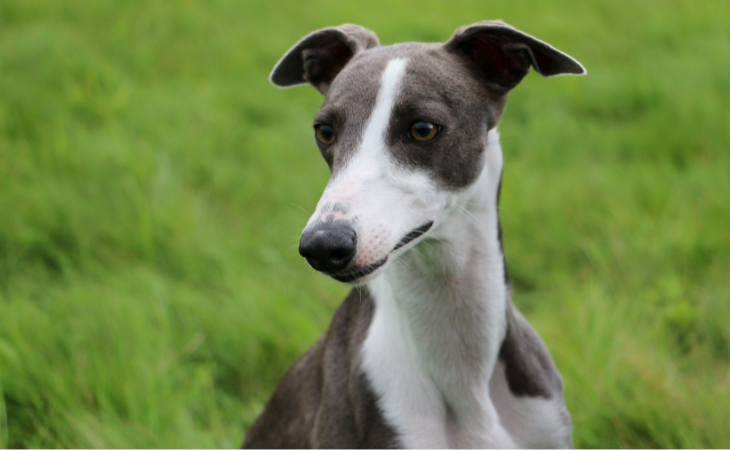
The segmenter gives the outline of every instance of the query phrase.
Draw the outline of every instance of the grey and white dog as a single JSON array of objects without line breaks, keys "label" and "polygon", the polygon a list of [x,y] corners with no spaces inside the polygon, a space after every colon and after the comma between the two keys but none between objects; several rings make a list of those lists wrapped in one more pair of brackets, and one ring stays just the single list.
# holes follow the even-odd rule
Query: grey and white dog
[{"label": "grey and white dog", "polygon": [[310,33],[285,54],[271,73],[271,82],[281,88],[310,83],[326,97],[313,123],[318,146],[331,171],[330,180],[302,235],[299,250],[313,268],[354,287],[335,314],[328,331],[289,371],[246,436],[244,447],[436,447],[570,447],[572,422],[564,403],[562,380],[542,340],[511,302],[501,240],[498,209],[503,159],[496,129],[508,94],[532,68],[545,77],[586,73],[582,65],[568,55],[500,21],[487,21],[459,28],[445,44],[407,43],[383,47],[370,30],[349,24]]}]

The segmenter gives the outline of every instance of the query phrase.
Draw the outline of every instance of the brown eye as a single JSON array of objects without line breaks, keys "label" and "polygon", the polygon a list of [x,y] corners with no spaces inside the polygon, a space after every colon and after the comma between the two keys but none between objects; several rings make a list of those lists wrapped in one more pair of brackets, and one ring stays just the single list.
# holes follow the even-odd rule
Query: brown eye
[{"label": "brown eye", "polygon": [[327,125],[317,125],[315,129],[315,135],[318,142],[323,145],[331,145],[335,141],[335,137],[333,128]]},{"label": "brown eye", "polygon": [[415,140],[420,142],[424,142],[428,141],[432,139],[438,134],[440,127],[437,125],[429,122],[421,121],[417,121],[412,124],[409,129],[409,137]]}]

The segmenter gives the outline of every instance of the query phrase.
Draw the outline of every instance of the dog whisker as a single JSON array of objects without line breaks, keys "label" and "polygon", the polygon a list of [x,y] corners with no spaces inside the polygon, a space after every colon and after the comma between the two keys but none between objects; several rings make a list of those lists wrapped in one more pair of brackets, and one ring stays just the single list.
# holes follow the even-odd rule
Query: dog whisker
[{"label": "dog whisker", "polygon": [[304,212],[307,216],[308,217],[310,217],[312,215],[302,207],[301,206],[294,203],[290,203],[289,205],[297,208]]}]

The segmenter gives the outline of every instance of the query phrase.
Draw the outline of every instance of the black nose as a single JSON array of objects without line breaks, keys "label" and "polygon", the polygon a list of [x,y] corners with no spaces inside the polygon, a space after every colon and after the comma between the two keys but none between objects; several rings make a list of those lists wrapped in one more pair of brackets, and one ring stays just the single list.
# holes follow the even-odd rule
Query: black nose
[{"label": "black nose", "polygon": [[299,252],[315,270],[333,273],[341,271],[349,265],[356,253],[356,234],[354,230],[344,224],[326,223],[303,233],[300,241]]}]

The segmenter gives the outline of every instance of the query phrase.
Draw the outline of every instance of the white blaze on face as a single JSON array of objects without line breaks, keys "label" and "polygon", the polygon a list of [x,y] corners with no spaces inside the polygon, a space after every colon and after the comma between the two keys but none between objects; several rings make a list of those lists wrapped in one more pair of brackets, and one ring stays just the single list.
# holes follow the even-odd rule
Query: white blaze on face
[{"label": "white blaze on face", "polygon": [[408,59],[396,58],[389,61],[381,77],[381,83],[374,106],[360,140],[360,144],[346,166],[339,169],[336,176],[330,180],[317,207],[317,211],[310,219],[308,226],[327,219],[333,213],[334,205],[341,205],[337,220],[349,220],[358,235],[358,248],[355,262],[356,266],[365,266],[382,260],[408,232],[434,219],[439,210],[437,192],[428,176],[423,172],[408,171],[396,165],[388,150],[386,136],[391,117],[406,71]]}]

